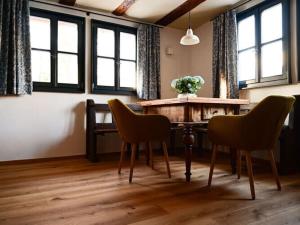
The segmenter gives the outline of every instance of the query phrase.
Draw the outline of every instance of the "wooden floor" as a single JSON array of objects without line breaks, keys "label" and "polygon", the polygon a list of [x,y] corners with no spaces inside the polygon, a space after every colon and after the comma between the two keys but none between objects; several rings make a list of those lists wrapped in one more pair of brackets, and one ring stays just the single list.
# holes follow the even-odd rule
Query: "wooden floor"
[{"label": "wooden floor", "polygon": [[283,187],[281,192],[277,191],[269,169],[264,167],[254,167],[255,181],[257,200],[250,200],[250,193],[248,179],[244,170],[241,180],[230,174],[228,160],[217,161],[211,189],[207,188],[208,171],[209,159],[203,159],[192,163],[192,183],[185,183],[183,159],[171,157],[172,179],[167,179],[165,165],[158,155],[155,162],[155,171],[146,166],[143,160],[139,161],[134,171],[133,184],[128,184],[128,164],[124,169],[121,175],[117,175],[117,161],[90,163],[84,159],[67,159],[19,165],[0,165],[0,225],[47,225],[128,224],[166,225],[187,224],[203,225],[210,224],[234,225],[257,224],[300,224],[300,175],[281,177]]}]

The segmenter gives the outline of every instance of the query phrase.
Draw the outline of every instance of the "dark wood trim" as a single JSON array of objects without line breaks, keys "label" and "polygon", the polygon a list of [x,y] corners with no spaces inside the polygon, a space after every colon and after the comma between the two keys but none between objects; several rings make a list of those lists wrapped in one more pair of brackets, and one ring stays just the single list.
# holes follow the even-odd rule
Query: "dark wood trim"
[{"label": "dark wood trim", "polygon": [[40,163],[48,162],[53,161],[70,159],[80,159],[84,158],[84,155],[74,155],[72,156],[66,156],[54,157],[44,158],[28,159],[16,160],[4,161],[0,161],[0,166],[9,165],[21,165],[25,164]]},{"label": "dark wood trim", "polygon": [[76,0],[59,0],[59,3],[62,4],[70,6],[74,6],[76,2]]},{"label": "dark wood trim", "polygon": [[[84,159],[86,158],[85,155],[73,155],[72,156],[68,156],[52,157],[46,158],[26,159],[18,160],[4,161],[0,161],[0,166],[15,165],[21,165],[37,163],[42,163],[55,161],[64,160],[71,160]],[[106,153],[97,153],[97,158],[100,158],[104,160],[102,161],[109,161],[107,160],[113,161],[118,160],[120,156],[120,153],[118,152],[108,152]],[[155,151],[158,151],[158,149],[156,150],[155,148]],[[143,151],[141,150],[140,150],[141,152]]]},{"label": "dark wood trim", "polygon": [[298,81],[300,81],[300,21],[299,23],[300,19],[300,2],[298,1],[296,2],[297,14],[296,16],[297,20],[297,54],[298,52],[297,56],[298,68],[297,66],[298,70]]},{"label": "dark wood trim", "polygon": [[[267,0],[244,11],[240,12],[237,16],[237,20],[239,21],[252,15],[256,16],[255,17],[256,45],[256,75],[255,80],[241,81],[240,80],[239,85],[240,89],[252,88],[256,88],[270,86],[283,85],[291,83],[291,65],[290,54],[291,50],[290,39],[290,0]],[[282,74],[276,76],[268,77],[262,77],[261,72],[261,47],[267,43],[261,43],[261,25],[260,16],[263,11],[281,2],[283,11],[282,18],[282,30],[283,34],[281,39],[283,44],[283,69]],[[274,40],[269,43],[274,41]]]},{"label": "dark wood trim", "polygon": [[125,0],[111,13],[118,16],[120,16],[124,15],[127,10],[135,3],[135,0]]},{"label": "dark wood trim", "polygon": [[[33,82],[33,91],[44,92],[53,92],[76,93],[85,93],[85,18],[51,11],[34,8],[30,8],[30,15],[50,19],[51,23],[50,27],[51,37],[51,45],[50,49],[51,55],[51,83],[41,82]],[[78,28],[78,53],[70,53],[78,56],[78,84],[62,84],[57,82],[57,56],[59,52],[57,46],[57,25],[58,21],[64,21],[73,23],[77,24]],[[32,49],[35,50],[41,50],[39,49]]]},{"label": "dark wood trim", "polygon": [[200,4],[206,0],[188,0],[173,10],[165,16],[156,22],[156,24],[164,26],[166,26],[174,21],[185,14],[193,9]]},{"label": "dark wood trim", "polygon": [[[95,20],[91,20],[92,32],[91,39],[92,37],[92,80],[91,89],[93,94],[101,94],[124,95],[136,95],[136,90],[132,88],[128,88],[120,87],[120,61],[124,59],[120,59],[120,32],[130,33],[136,35],[137,33],[137,28],[129,27],[111,23]],[[114,86],[103,86],[97,85],[97,58],[101,56],[97,55],[97,28],[102,28],[111,30],[115,32],[115,56],[111,59],[114,59],[115,63],[115,82]],[[134,60],[128,60],[137,63],[137,53]],[[137,37],[136,40],[137,43]],[[102,57],[105,58],[107,57]]]},{"label": "dark wood trim", "polygon": [[288,85],[289,83],[287,79],[279,79],[281,80],[276,80],[263,82],[257,83],[250,83],[246,85],[248,86],[241,88],[239,89],[241,90],[256,88],[259,88],[268,87],[284,85]]}]

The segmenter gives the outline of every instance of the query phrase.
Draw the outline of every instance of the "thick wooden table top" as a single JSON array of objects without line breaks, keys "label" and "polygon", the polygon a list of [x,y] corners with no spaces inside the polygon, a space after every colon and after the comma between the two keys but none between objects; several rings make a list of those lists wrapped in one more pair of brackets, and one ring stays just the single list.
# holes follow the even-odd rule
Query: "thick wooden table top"
[{"label": "thick wooden table top", "polygon": [[195,104],[221,104],[240,105],[245,105],[249,104],[249,100],[245,99],[230,99],[214,98],[194,97],[191,98],[188,97],[184,98],[180,98],[162,99],[146,101],[142,101],[137,103],[144,107],[154,106],[165,105],[175,105],[188,103]]}]

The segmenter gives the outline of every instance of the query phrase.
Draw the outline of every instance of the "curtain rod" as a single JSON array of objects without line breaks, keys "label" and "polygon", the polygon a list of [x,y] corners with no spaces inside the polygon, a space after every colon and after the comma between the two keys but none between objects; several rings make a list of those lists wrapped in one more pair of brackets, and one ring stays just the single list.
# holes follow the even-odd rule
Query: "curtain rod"
[{"label": "curtain rod", "polygon": [[[252,1],[253,0],[244,0],[246,1],[241,1],[233,5],[232,7],[225,11],[226,12],[236,9]],[[219,15],[215,17],[210,20],[211,21],[215,20],[217,17],[221,15],[222,14]]]},{"label": "curtain rod", "polygon": [[31,0],[29,1],[34,2],[42,4],[54,6],[62,8],[69,9],[77,11],[86,13],[87,15],[91,14],[98,15],[106,17],[115,19],[120,20],[137,23],[139,24],[143,24],[155,26],[160,28],[164,28],[164,26],[159,25],[151,23],[145,22],[140,21],[132,19],[128,19],[123,17],[122,18],[108,14],[103,12],[103,13],[93,10],[82,9],[82,8],[71,6],[62,5],[54,2],[48,2],[41,0]]}]

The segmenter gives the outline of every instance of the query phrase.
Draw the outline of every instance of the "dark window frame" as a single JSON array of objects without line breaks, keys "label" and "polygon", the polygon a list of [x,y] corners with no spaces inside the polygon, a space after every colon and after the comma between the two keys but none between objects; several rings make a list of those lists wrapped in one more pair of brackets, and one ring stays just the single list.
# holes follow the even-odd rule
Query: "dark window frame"
[{"label": "dark window frame", "polygon": [[[51,11],[35,8],[30,8],[30,16],[33,16],[50,19],[50,52],[51,56],[50,60],[51,70],[51,83],[43,82],[33,82],[33,91],[38,92],[52,92],[75,93],[85,93],[85,18]],[[58,43],[58,21],[69,22],[74,23],[78,25],[78,52],[74,53],[59,51],[57,47]],[[58,64],[57,57],[59,53],[62,53],[76,55],[78,56],[78,84],[72,84],[58,83]],[[39,50],[43,51],[43,49],[32,48],[32,50]]]},{"label": "dark window frame", "polygon": [[300,3],[298,0],[296,3],[297,16],[296,14],[297,25],[297,29],[296,27],[297,31],[297,59],[298,59],[297,61],[298,65],[297,69],[298,67],[298,80],[300,83],[300,21],[299,23],[300,19]]},{"label": "dark window frame", "polygon": [[[120,61],[128,61],[136,63],[136,73],[137,71],[137,29],[133,27],[130,27],[112,23],[95,20],[91,20],[92,34],[91,32],[92,42],[92,93],[97,94],[104,94],[127,95],[136,95],[136,89],[124,87],[120,87]],[[97,55],[97,28],[102,28],[106,29],[113,30],[115,35],[115,57],[106,57]],[[105,58],[114,59],[115,72],[114,76],[115,82],[114,86],[103,86],[97,85],[97,58]],[[120,59],[120,34],[121,32],[133,34],[136,36],[136,47],[135,60]]]},{"label": "dark window frame", "polygon": [[[249,88],[253,88],[271,86],[289,84],[291,81],[290,72],[291,68],[290,63],[290,0],[267,0],[266,1],[248,9],[237,14],[237,22],[238,22],[254,14],[255,20],[255,54],[256,70],[255,79],[243,81],[239,81],[239,89]],[[283,74],[270,77],[261,77],[261,50],[262,46],[278,41],[278,40],[282,40],[283,48]],[[282,38],[270,41],[265,43],[261,43],[261,13],[265,10],[280,3],[282,4]],[[246,49],[237,52],[239,53],[246,50]]]}]

